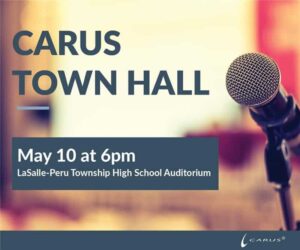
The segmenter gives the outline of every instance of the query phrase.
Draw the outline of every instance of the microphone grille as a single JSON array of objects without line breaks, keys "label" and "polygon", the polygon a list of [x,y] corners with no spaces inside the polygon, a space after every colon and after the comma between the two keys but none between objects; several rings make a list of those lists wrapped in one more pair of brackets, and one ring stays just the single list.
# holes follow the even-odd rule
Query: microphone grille
[{"label": "microphone grille", "polygon": [[247,53],[235,59],[231,64],[227,72],[226,79],[226,86],[229,94],[237,103],[248,106],[259,106],[265,104],[269,102],[274,98],[277,93],[279,89],[280,77],[280,72],[278,67],[276,63],[270,58],[262,54],[258,53]]}]

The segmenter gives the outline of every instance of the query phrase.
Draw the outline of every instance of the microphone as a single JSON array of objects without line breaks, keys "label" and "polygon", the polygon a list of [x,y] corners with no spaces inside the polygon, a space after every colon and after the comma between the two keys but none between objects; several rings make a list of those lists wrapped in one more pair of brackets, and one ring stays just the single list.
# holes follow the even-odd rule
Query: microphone
[{"label": "microphone", "polygon": [[231,64],[227,72],[226,79],[226,87],[229,94],[237,103],[249,107],[251,116],[267,135],[268,137],[268,131],[271,129],[280,137],[285,140],[293,153],[300,155],[300,114],[298,105],[295,102],[292,96],[286,94],[285,90],[281,84],[281,76],[280,71],[276,63],[272,59],[265,55],[260,53],[247,53],[236,58]]}]

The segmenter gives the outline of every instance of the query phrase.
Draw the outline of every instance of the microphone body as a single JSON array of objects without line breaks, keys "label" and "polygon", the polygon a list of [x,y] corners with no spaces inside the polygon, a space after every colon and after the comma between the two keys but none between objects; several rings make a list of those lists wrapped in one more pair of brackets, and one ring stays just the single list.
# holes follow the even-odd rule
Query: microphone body
[{"label": "microphone body", "polygon": [[228,70],[226,77],[226,87],[231,97],[238,103],[249,107],[251,116],[267,135],[268,140],[265,149],[265,162],[268,180],[273,183],[277,184],[277,189],[279,196],[286,230],[295,230],[296,226],[290,194],[290,181],[292,170],[289,160],[289,150],[300,155],[300,115],[299,108],[292,96],[287,95],[284,89],[280,84],[280,72],[276,63],[270,58],[262,54],[254,53],[249,53],[241,56],[234,60]]},{"label": "microphone body", "polygon": [[269,131],[267,130],[272,128],[277,130],[277,134],[287,141],[288,144],[293,153],[300,154],[300,140],[299,136],[300,132],[300,114],[299,109],[292,96],[287,96],[281,87],[278,92],[274,98],[271,102],[262,106],[256,107],[250,107],[250,113],[252,117],[255,121],[263,130],[266,134]]},{"label": "microphone body", "polygon": [[293,153],[300,155],[300,114],[298,105],[295,102],[293,97],[286,94],[286,92],[280,83],[280,72],[276,63],[270,58],[262,54],[256,53],[249,53],[241,56],[234,60],[228,70],[226,78],[226,87],[231,97],[237,102],[242,105],[248,106],[252,117],[268,136],[268,130],[272,129],[280,137],[287,141],[289,147]]},{"label": "microphone body", "polygon": [[286,111],[287,104],[288,100],[287,96],[283,88],[280,88],[278,92],[275,96],[273,100],[272,100],[268,103],[262,106],[252,107],[250,107],[250,111],[251,110],[259,115],[263,116],[266,119],[272,119],[277,118],[284,114]]}]

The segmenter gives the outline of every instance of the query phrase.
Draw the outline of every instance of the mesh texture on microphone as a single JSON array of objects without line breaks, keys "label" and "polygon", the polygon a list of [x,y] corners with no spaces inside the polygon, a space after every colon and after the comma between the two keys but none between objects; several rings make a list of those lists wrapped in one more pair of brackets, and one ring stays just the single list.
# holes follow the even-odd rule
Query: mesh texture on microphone
[{"label": "mesh texture on microphone", "polygon": [[270,102],[276,95],[279,89],[280,79],[280,72],[278,67],[276,63],[270,58],[262,54],[258,53],[247,53],[235,59],[230,66],[227,73],[226,78],[226,86],[229,94],[237,103],[248,106],[258,106],[263,105]]}]

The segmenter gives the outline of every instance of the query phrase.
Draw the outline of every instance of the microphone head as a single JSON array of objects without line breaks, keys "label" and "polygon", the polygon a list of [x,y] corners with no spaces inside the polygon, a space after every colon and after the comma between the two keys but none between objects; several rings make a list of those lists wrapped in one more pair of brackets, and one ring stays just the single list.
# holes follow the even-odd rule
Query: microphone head
[{"label": "microphone head", "polygon": [[270,58],[265,55],[258,53],[247,53],[235,59],[231,64],[227,72],[226,79],[226,87],[229,94],[237,103],[248,106],[253,107],[261,106],[270,102],[275,97],[279,90],[280,78],[280,72],[278,67],[276,63]]}]

